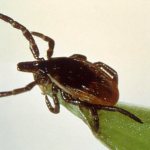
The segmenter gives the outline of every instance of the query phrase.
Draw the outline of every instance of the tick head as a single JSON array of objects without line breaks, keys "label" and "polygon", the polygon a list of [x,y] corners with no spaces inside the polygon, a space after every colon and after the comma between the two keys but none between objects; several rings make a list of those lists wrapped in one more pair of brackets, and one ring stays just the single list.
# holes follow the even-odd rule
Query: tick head
[{"label": "tick head", "polygon": [[30,61],[28,62],[21,62],[17,64],[17,69],[20,71],[27,72],[36,73],[39,69],[40,61]]}]

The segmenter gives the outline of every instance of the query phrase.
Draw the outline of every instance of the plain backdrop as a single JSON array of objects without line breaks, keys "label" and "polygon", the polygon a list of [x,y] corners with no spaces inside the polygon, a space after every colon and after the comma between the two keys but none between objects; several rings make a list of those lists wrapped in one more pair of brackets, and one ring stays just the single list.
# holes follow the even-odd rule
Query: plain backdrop
[{"label": "plain backdrop", "polygon": [[[109,65],[117,71],[119,75],[120,102],[123,102],[150,107],[150,51],[150,2],[146,0],[91,0],[78,0],[74,1],[66,0],[28,0],[24,1],[16,0],[11,1],[5,0],[0,0],[0,13],[10,16],[27,27],[31,31],[38,31],[50,36],[56,41],[54,56],[69,56],[75,53],[83,54],[87,56],[89,60],[93,62],[100,61],[104,62]],[[62,107],[60,114],[56,115],[49,112],[44,101],[44,97],[41,93],[40,89],[37,87],[30,92],[16,96],[9,97],[0,99],[0,149],[5,150],[51,150],[84,150],[107,150],[107,148],[97,141],[85,124],[79,119]],[[21,87],[33,80],[32,75],[27,73],[18,72],[16,66],[17,62],[33,60],[28,43],[20,31],[15,30],[8,24],[0,20],[0,91]],[[41,56],[46,56],[47,43],[40,40],[36,39],[41,52]]]}]

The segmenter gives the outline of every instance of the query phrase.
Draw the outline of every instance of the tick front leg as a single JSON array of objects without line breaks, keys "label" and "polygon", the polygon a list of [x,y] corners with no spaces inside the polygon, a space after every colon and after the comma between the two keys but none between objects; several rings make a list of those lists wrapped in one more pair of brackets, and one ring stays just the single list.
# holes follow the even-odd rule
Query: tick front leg
[{"label": "tick front leg", "polygon": [[57,96],[53,95],[52,97],[54,102],[54,108],[52,105],[49,99],[48,98],[47,94],[45,97],[45,101],[48,108],[50,112],[55,113],[55,114],[59,113],[60,109],[59,102]]},{"label": "tick front leg", "polygon": [[53,54],[53,51],[55,43],[54,40],[47,36],[41,33],[37,32],[31,32],[32,35],[39,37],[45,41],[49,43],[48,44],[49,47],[47,51],[47,58],[50,59]]},{"label": "tick front leg", "polygon": [[24,26],[18,22],[7,16],[0,13],[0,19],[1,19],[6,22],[10,24],[15,28],[21,30],[25,38],[29,41],[30,47],[30,49],[35,59],[39,59],[39,50],[36,44],[34,39],[28,29]]},{"label": "tick front leg", "polygon": [[31,90],[36,84],[36,82],[34,81],[30,83],[24,87],[16,89],[9,91],[0,92],[0,97],[2,97],[14,95],[20,94]]},{"label": "tick front leg", "polygon": [[106,77],[108,77],[115,81],[117,85],[118,83],[118,75],[116,71],[109,66],[101,62],[97,62],[93,64],[101,71],[103,71],[104,74],[105,72]]},{"label": "tick front leg", "polygon": [[45,97],[45,101],[48,108],[50,112],[55,113],[55,114],[59,113],[60,109],[60,105],[57,97],[58,90],[57,89],[53,84],[52,86],[52,97],[54,104],[54,108],[52,105],[50,101],[50,99],[49,101],[47,94]]}]

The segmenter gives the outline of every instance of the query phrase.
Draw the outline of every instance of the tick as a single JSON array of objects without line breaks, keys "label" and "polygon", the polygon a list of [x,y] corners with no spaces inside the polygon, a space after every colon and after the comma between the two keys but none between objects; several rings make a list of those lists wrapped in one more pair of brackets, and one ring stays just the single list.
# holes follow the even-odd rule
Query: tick
[{"label": "tick", "polygon": [[[34,81],[30,83],[23,87],[9,91],[0,92],[0,97],[2,97],[14,95],[29,91],[35,86],[38,85],[42,88],[47,88],[51,86],[52,100],[53,98],[54,105],[52,105],[49,99],[48,93],[49,91],[44,92],[45,96],[45,101],[48,108],[52,113],[59,113],[60,106],[57,94],[60,93],[64,101],[80,107],[84,107],[91,111],[93,117],[94,127],[95,131],[98,131],[99,127],[99,123],[98,110],[115,111],[127,116],[136,121],[142,123],[141,119],[126,110],[115,106],[117,102],[119,97],[118,84],[118,76],[116,71],[107,65],[101,62],[92,63],[87,60],[86,56],[81,55],[79,54],[75,54],[69,57],[57,57],[53,58],[52,56],[55,43],[54,40],[49,37],[37,32],[31,32],[24,26],[18,22],[7,16],[0,13],[0,18],[22,32],[24,36],[29,42],[31,52],[35,60],[33,61],[21,62],[17,64],[17,69],[20,71],[32,73],[34,78]],[[34,39],[34,35],[42,39],[47,42],[48,42],[47,59],[41,58],[38,47]]]}]

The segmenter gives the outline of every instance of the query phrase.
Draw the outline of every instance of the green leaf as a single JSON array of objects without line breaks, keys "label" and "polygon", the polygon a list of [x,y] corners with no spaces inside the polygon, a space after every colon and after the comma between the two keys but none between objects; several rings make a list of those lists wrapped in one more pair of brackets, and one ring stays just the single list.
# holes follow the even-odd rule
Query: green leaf
[{"label": "green leaf", "polygon": [[123,104],[118,105],[119,107],[129,111],[131,112],[140,118],[141,118],[144,123],[143,124],[136,122],[130,118],[117,112],[111,112],[103,110],[100,110],[98,113],[99,117],[99,121],[100,127],[98,132],[96,133],[94,130],[93,123],[93,119],[91,114],[90,111],[85,108],[81,110],[78,106],[75,106],[71,104],[69,104],[61,100],[60,100],[62,105],[63,105],[70,111],[78,117],[82,119],[90,128],[96,138],[104,143],[105,145],[113,150],[148,150],[150,146],[150,110],[148,109],[135,106],[131,106]]},{"label": "green leaf", "polygon": [[[93,119],[91,114],[89,110],[85,108],[80,109],[79,107],[65,102],[61,97],[60,93],[58,93],[58,97],[61,104],[65,107],[71,112],[81,119],[86,123],[93,133],[94,136],[108,147],[113,150],[148,150],[150,146],[150,109],[143,108],[135,106],[133,106],[122,104],[116,105],[119,107],[129,111],[130,112],[134,114],[138,117],[143,121],[143,124],[139,123],[128,117],[124,115],[117,112],[112,112],[104,110],[100,110],[98,111],[99,121],[100,126],[98,132],[95,132],[93,124]],[[47,88],[44,93],[51,95],[52,94],[47,91],[51,91]]]}]

